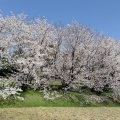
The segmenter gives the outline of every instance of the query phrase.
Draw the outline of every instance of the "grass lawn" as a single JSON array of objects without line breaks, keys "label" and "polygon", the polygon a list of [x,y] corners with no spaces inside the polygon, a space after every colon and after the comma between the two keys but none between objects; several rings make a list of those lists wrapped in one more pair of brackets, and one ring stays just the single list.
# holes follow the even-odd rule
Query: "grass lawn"
[{"label": "grass lawn", "polygon": [[[22,93],[22,95],[24,98],[24,100],[23,101],[19,100],[7,100],[5,101],[6,102],[0,101],[0,108],[4,108],[19,107],[80,107],[80,105],[79,100],[77,103],[76,99],[74,102],[72,98],[70,99],[69,97],[63,96],[54,100],[55,101],[46,100],[44,99],[42,94],[38,91],[28,90],[30,91],[28,91],[24,93]],[[82,95],[79,95],[80,99],[82,99]]]},{"label": "grass lawn", "polygon": [[108,103],[104,102],[106,103],[94,103],[88,102],[88,103],[86,102],[88,99],[90,95],[89,94],[91,93],[88,93],[87,97],[86,99],[85,94],[74,92],[70,92],[64,95],[61,96],[63,97],[57,98],[54,100],[53,101],[47,100],[43,98],[43,94],[38,91],[29,90],[29,91],[22,93],[22,95],[24,98],[24,100],[23,101],[19,100],[10,99],[3,101],[4,100],[0,100],[0,108],[11,108],[28,107],[102,107],[100,106],[107,107],[120,107],[120,104],[112,102]]},{"label": "grass lawn", "polygon": [[53,107],[39,107],[35,108],[35,107],[33,108],[4,108],[0,109],[0,120],[120,120],[120,108],[118,107],[88,107],[82,108],[84,107],[79,108],[71,107]]}]

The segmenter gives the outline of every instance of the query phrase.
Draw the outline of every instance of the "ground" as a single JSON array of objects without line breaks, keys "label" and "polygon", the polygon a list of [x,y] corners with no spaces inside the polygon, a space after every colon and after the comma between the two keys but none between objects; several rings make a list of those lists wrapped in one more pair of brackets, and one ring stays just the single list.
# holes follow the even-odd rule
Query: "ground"
[{"label": "ground", "polygon": [[36,107],[32,108],[4,108],[0,109],[0,120],[120,120],[120,108],[118,107],[83,107],[78,108],[72,107]]},{"label": "ground", "polygon": [[[4,101],[3,99],[0,99],[0,120],[120,120],[120,105],[119,103],[115,103],[111,101],[109,101],[109,97],[111,94],[106,92],[100,96],[96,95],[96,94],[89,91],[90,90],[84,89],[87,90],[82,93],[74,92],[70,92],[70,91],[63,95],[61,96],[63,97],[58,98],[53,101],[49,101],[44,99],[43,97],[43,93],[40,92],[42,91],[37,91],[29,90],[21,94],[22,97],[24,97],[24,100],[22,101],[15,99],[17,100],[12,99],[8,99]],[[102,103],[97,103],[102,99],[107,97],[108,95],[108,100],[104,99],[106,100]],[[88,102],[86,101],[91,100],[95,102]],[[61,93],[60,91],[59,94]]]}]

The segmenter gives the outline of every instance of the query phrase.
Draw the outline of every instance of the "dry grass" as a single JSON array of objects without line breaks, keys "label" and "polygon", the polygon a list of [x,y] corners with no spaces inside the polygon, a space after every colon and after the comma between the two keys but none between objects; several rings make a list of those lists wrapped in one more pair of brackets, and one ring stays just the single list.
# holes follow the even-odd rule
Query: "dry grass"
[{"label": "dry grass", "polygon": [[51,107],[53,108],[47,107],[40,107],[38,108],[8,108],[0,109],[0,120],[120,120],[120,108],[118,107],[87,107],[83,108],[67,107]]}]

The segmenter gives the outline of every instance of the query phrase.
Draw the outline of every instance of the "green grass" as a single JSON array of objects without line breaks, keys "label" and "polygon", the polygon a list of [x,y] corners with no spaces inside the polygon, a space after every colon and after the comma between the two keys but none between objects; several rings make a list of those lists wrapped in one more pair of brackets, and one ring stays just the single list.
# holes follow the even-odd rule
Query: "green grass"
[{"label": "green grass", "polygon": [[[62,97],[58,99],[57,99],[54,101],[46,100],[44,99],[42,94],[38,91],[29,91],[27,92],[22,94],[22,96],[26,99],[24,101],[20,102],[18,102],[20,103],[15,105],[22,107],[24,106],[29,107],[37,107],[41,106],[52,107],[58,107],[62,106],[66,107],[70,106],[74,106],[76,105],[75,104],[68,100],[64,97]],[[76,104],[77,107],[79,105],[77,104]]]},{"label": "green grass", "polygon": [[23,101],[17,100],[12,103],[11,101],[10,104],[8,100],[6,104],[6,102],[1,105],[0,107],[38,107],[42,106],[47,107],[62,107],[60,106],[67,107],[75,107],[79,106],[79,104],[72,101],[67,97],[64,96],[60,98],[55,99],[54,101],[46,100],[44,99],[42,94],[38,91],[35,91],[32,90],[28,91],[24,93],[22,93],[22,96],[26,99]]},{"label": "green grass", "polygon": [[[61,86],[62,85],[60,81],[53,81],[52,83],[51,81],[49,85],[54,85]],[[81,83],[76,83],[76,86],[81,86],[79,87],[85,86]]]},{"label": "green grass", "polygon": [[[69,92],[64,95],[61,97],[54,100],[55,101],[46,100],[43,98],[43,94],[41,92],[37,91],[29,90],[29,91],[22,93],[22,96],[26,99],[22,101],[20,100],[9,99],[5,101],[2,101],[1,99],[0,104],[0,108],[7,108],[16,107],[14,108],[21,107],[41,107],[39,106],[44,107],[95,107],[108,106],[113,107],[120,106],[118,103],[112,103],[114,102],[106,103],[97,103],[87,102],[86,95],[82,93],[81,94],[76,92]],[[87,96],[89,97],[88,94]]]},{"label": "green grass", "polygon": [[[22,101],[17,99],[18,100],[15,100],[11,97],[4,101],[1,97],[0,100],[0,108],[4,108],[17,107],[48,107],[99,107],[104,106],[109,107],[107,106],[113,107],[120,106],[120,104],[113,102],[112,102],[96,103],[89,101],[88,100],[91,95],[97,96],[96,93],[91,91],[88,87],[84,86],[81,84],[77,84],[77,86],[81,87],[82,91],[82,93],[76,92],[70,92],[70,91],[63,95],[62,93],[62,97],[55,99],[54,101],[46,100],[43,98],[43,94],[39,91],[29,90],[25,92],[24,92],[20,95],[26,99]],[[59,81],[54,81],[50,83],[50,86],[54,88],[58,88],[58,86],[61,86],[61,82]],[[107,91],[109,92],[103,92],[101,95],[101,96],[106,97],[111,97],[111,91]],[[59,91],[57,92],[61,94],[61,92]],[[87,99],[86,97],[87,95]]]},{"label": "green grass", "polygon": [[58,86],[62,85],[60,81],[53,81],[52,83],[51,81],[49,85],[58,85]]}]

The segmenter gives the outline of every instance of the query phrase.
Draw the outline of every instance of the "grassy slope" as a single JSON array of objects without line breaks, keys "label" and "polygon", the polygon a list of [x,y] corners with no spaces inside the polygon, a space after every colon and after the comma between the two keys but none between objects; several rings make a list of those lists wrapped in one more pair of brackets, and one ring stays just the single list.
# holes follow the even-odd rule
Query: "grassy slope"
[{"label": "grassy slope", "polygon": [[[5,103],[2,101],[0,101],[0,108],[22,107],[75,107],[86,106],[84,107],[89,106],[111,106],[115,107],[116,106],[120,106],[120,105],[119,105],[115,103],[106,104],[105,102],[104,104],[102,103],[97,104],[91,103],[86,103],[86,99],[85,96],[84,98],[85,94],[81,94],[76,92],[70,92],[64,96],[63,96],[60,98],[58,98],[53,101],[48,101],[44,99],[42,94],[38,91],[34,91],[30,90],[31,91],[28,91],[24,93],[22,93],[22,95],[25,99],[24,101],[16,100],[18,101],[11,100],[11,99],[5,102]],[[88,94],[90,94],[89,92]]]},{"label": "grassy slope", "polygon": [[117,108],[111,107],[107,108],[103,107],[96,108],[90,107],[82,108],[73,108],[75,107],[69,108],[63,108],[61,107],[57,108],[53,107],[55,108],[48,107],[50,108],[38,107],[40,108],[8,108],[0,109],[0,120],[120,120],[120,109],[118,106]]},{"label": "grassy slope", "polygon": [[26,99],[23,101],[18,100],[16,101],[9,101],[11,102],[7,101],[7,102],[2,104],[1,102],[2,105],[0,105],[1,108],[5,108],[16,107],[38,107],[42,106],[47,107],[79,107],[79,103],[78,102],[74,102],[67,97],[64,96],[60,98],[56,99],[54,100],[56,101],[52,101],[48,100],[48,101],[44,99],[42,94],[38,91],[34,91],[30,90],[31,91],[28,91],[24,93],[22,93],[22,96]]},{"label": "grassy slope", "polygon": [[[120,104],[114,102],[110,100],[109,99],[109,98],[112,99],[109,97],[107,96],[111,96],[111,92],[106,92],[102,93],[102,95],[101,96],[97,96],[95,92],[90,92],[92,91],[88,88],[87,88],[81,84],[77,84],[77,86],[82,86],[82,88],[84,88],[82,93],[72,92],[68,92],[63,96],[60,98],[58,98],[53,101],[48,101],[44,99],[42,94],[38,91],[29,90],[29,91],[22,93],[22,95],[25,99],[24,101],[16,100],[9,98],[8,99],[8,100],[3,101],[0,96],[0,108],[23,107],[95,107],[99,106],[108,107],[108,106],[110,107],[114,107],[119,106],[120,108]],[[108,97],[108,101],[103,103],[86,102],[92,97],[90,96],[101,97]],[[54,81],[50,83],[51,87],[55,88],[56,90],[56,87],[61,86],[61,83],[58,81]]]}]

